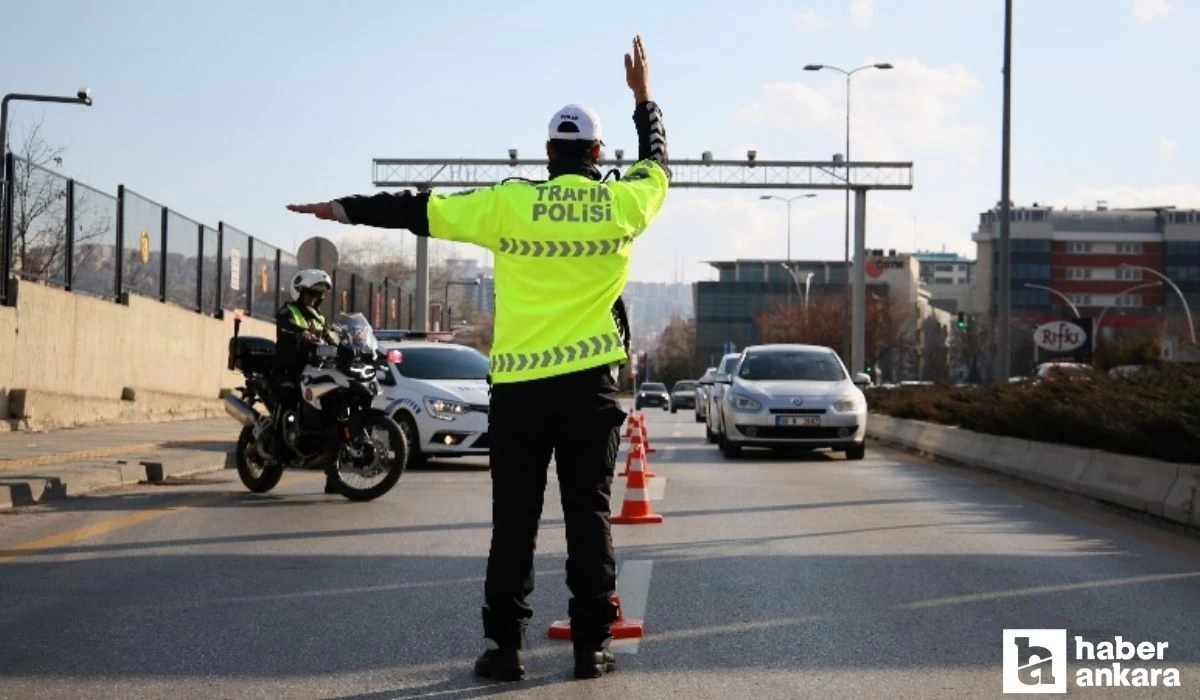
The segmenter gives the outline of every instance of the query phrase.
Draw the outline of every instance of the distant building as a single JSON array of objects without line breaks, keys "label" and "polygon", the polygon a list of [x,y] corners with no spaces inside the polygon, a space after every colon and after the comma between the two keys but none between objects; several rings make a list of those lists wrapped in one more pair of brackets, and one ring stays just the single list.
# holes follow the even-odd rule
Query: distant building
[{"label": "distant building", "polygon": [[[790,262],[796,277],[790,274],[783,260],[742,259],[709,262],[718,272],[718,280],[694,283],[698,359],[712,366],[731,346],[735,351],[762,341],[757,319],[791,300],[802,304],[806,286],[812,299],[831,296],[845,298],[846,268],[842,261],[801,260]],[[918,260],[908,254],[885,255],[883,250],[870,251],[866,261],[866,281],[869,291],[884,295],[900,309],[909,309],[904,324],[906,328],[898,345],[886,348],[877,363],[885,380],[920,379],[927,363],[927,356],[922,339],[929,321],[941,327],[945,338],[949,336],[950,314],[932,307],[928,292],[920,285]]]},{"label": "distant building", "polygon": [[[1048,287],[1066,296],[1084,317],[1104,315],[1100,339],[1119,332],[1165,334],[1170,347],[1187,333],[1179,297],[1151,273],[1121,265],[1139,266],[1166,275],[1181,289],[1193,309],[1200,303],[1200,209],[1178,209],[1169,206],[1134,209],[1110,209],[1101,202],[1095,210],[1060,210],[1036,204],[1010,207],[1012,313],[1015,319],[1032,324],[1074,316],[1067,303],[1056,294],[1025,285]],[[999,208],[981,213],[978,230],[973,236],[981,263],[977,268],[978,312],[995,311],[998,300],[998,269]]]},{"label": "distant building", "polygon": [[956,253],[917,251],[911,255],[919,262],[919,278],[924,288],[930,292],[930,304],[949,313],[969,311],[972,307],[974,287],[973,285],[975,261],[964,257]]}]

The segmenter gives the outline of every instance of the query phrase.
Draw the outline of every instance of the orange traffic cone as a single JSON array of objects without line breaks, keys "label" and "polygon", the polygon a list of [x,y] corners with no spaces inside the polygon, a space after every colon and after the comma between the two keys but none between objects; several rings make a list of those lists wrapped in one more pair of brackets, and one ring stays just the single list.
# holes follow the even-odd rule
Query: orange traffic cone
[{"label": "orange traffic cone", "polygon": [[630,413],[626,422],[624,437],[627,438],[631,438],[637,430],[639,420],[636,414]]},{"label": "orange traffic cone", "polygon": [[647,431],[645,419],[640,422],[640,429],[642,440],[645,446],[645,450],[647,454],[653,453],[657,451],[651,444],[649,438],[648,431]]},{"label": "orange traffic cone", "polygon": [[[613,600],[617,605],[617,620],[612,623],[611,628],[614,639],[641,638],[644,634],[644,625],[642,620],[624,620],[618,596],[613,595]],[[549,629],[549,638],[559,640],[571,640],[571,634],[570,619],[553,622]]]},{"label": "orange traffic cone", "polygon": [[640,434],[635,433],[631,440],[631,447],[627,457],[624,471],[616,475],[619,477],[628,477],[631,472],[631,465],[636,460],[640,462],[640,470],[644,472],[647,479],[657,475],[650,470],[649,463]]},{"label": "orange traffic cone", "polygon": [[[611,524],[652,524],[664,522],[662,515],[653,513],[647,490],[646,474],[643,468],[643,461],[639,459],[632,459],[629,466],[629,476],[621,514],[611,517]],[[637,449],[641,452],[640,444]]]}]

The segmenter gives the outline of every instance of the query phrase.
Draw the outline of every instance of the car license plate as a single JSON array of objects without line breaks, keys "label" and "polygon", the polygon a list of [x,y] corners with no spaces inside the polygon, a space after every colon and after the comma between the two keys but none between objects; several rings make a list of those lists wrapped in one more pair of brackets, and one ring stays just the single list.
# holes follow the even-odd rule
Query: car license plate
[{"label": "car license plate", "polygon": [[777,416],[777,425],[789,427],[816,427],[821,425],[821,421],[819,416]]}]

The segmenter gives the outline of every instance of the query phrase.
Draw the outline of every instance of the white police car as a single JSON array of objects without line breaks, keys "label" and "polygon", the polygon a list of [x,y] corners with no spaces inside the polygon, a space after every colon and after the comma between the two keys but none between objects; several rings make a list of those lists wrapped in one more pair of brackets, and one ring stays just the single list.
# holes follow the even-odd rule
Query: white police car
[{"label": "white police car", "polygon": [[400,425],[410,444],[410,465],[423,463],[428,457],[439,458],[487,455],[489,451],[488,421],[489,389],[487,382],[489,362],[487,357],[473,348],[453,343],[406,339],[403,335],[392,341],[388,331],[380,331],[380,351],[388,356],[390,372],[380,379],[381,392],[374,402],[374,407],[385,411]]}]

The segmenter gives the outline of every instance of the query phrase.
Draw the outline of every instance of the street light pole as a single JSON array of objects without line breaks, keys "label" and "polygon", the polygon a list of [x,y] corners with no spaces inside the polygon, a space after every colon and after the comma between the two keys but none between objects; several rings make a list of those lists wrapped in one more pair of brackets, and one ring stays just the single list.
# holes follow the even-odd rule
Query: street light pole
[{"label": "street light pole", "polygon": [[1045,286],[1030,283],[1026,283],[1023,287],[1046,291],[1056,295],[1064,301],[1071,309],[1076,319],[1081,318],[1081,315],[1076,305],[1072,302],[1070,298],[1058,290]]},{"label": "street light pole", "polygon": [[1196,337],[1195,328],[1186,297],[1176,284],[1165,275],[1151,268],[1123,263],[1119,267],[1133,269],[1137,269],[1151,274],[1160,279],[1172,288],[1182,302],[1186,317],[1188,322],[1191,342],[1194,346],[1196,343]]},{"label": "street light pole", "polygon": [[[846,276],[844,288],[844,324],[843,347],[848,349],[851,344],[851,284],[849,268],[850,256],[850,189],[849,185],[850,167],[850,126],[851,78],[859,71],[872,68],[888,71],[894,67],[889,63],[875,63],[861,66],[850,71],[834,66],[819,64],[808,64],[803,69],[807,71],[833,70],[845,74],[846,86],[846,108],[845,147],[846,181],[844,219],[844,271]],[[856,259],[856,265],[864,265],[863,261]]]},{"label": "street light pole", "polygon": [[1119,300],[1127,294],[1142,289],[1158,286],[1157,282],[1136,285],[1126,289],[1117,294],[1112,303],[1102,309],[1095,321],[1093,329],[1092,348],[1093,352],[1095,351],[1103,319],[1109,309],[1116,305]]},{"label": "street light pole", "polygon": [[[793,202],[799,199],[813,198],[817,195],[809,193],[787,198],[775,195],[764,195],[760,196],[760,200],[777,200],[785,202],[787,206],[787,261],[786,268],[791,274],[791,263],[792,259],[791,250],[791,206]],[[790,286],[789,288],[789,306],[790,304]]]}]

